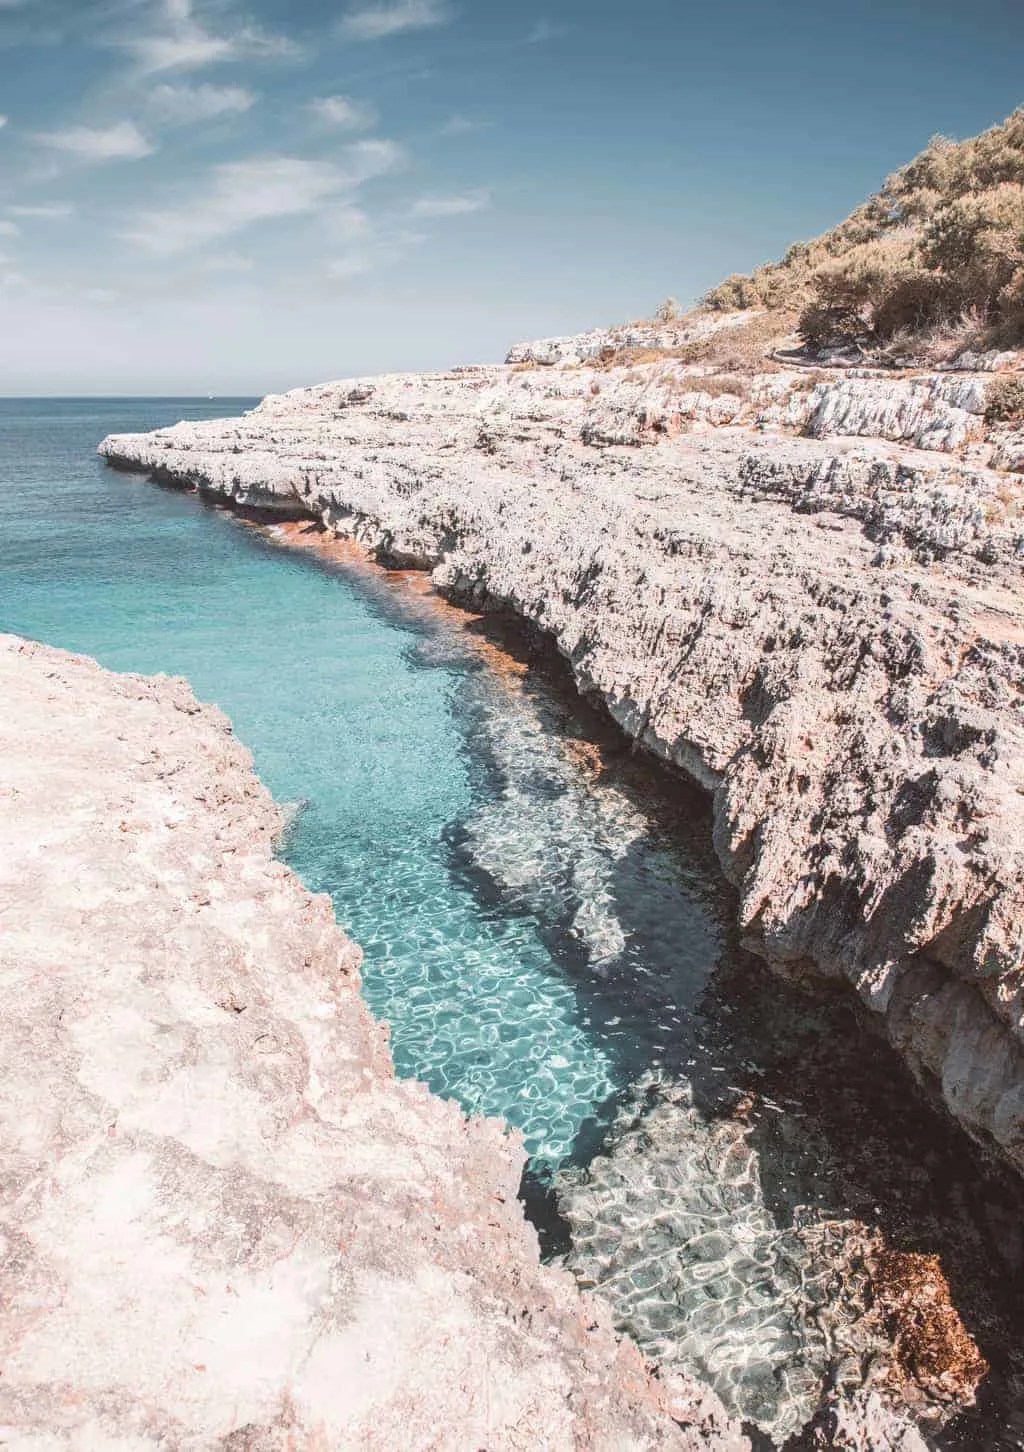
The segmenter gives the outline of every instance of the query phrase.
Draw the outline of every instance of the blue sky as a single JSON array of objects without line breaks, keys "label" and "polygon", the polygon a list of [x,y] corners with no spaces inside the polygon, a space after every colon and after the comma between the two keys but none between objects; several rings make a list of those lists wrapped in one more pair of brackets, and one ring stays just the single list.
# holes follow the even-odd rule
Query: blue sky
[{"label": "blue sky", "polygon": [[729,271],[746,269],[836,221],[937,132],[963,137],[998,121],[1024,100],[1024,7],[1019,0],[848,0],[731,0],[519,0],[0,0],[0,393],[262,392],[349,374],[497,359],[514,339],[647,315],[667,293],[688,301]]}]

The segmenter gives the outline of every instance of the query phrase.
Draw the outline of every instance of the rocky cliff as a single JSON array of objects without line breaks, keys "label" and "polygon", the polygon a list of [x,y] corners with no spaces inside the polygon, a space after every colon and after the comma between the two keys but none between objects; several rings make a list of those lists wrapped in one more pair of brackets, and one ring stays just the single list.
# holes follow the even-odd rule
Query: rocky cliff
[{"label": "rocky cliff", "polygon": [[0,636],[0,903],[3,937],[0,1265],[3,1302],[0,1440],[22,1447],[283,1449],[292,1447],[419,1448],[741,1449],[747,1446],[713,1397],[682,1378],[652,1379],[635,1348],[615,1338],[602,1303],[579,1295],[569,1275],[543,1268],[516,1198],[524,1154],[495,1121],[471,1120],[415,1083],[395,1081],[385,1033],[360,998],[359,954],[336,927],[328,898],[311,896],[271,852],[283,820],[220,712],[198,704],[184,681],[111,675],[89,660]]},{"label": "rocky cliff", "polygon": [[340,382],[268,399],[247,417],[104,441],[107,459],[232,503],[314,518],[392,558],[432,569],[436,585],[453,596],[518,612],[557,642],[583,691],[601,699],[626,732],[714,793],[717,851],[739,891],[746,941],[783,973],[847,982],[876,1015],[908,1062],[965,1126],[1024,1170],[1024,1033],[1021,964],[1024,930],[1024,725],[1021,718],[1024,612],[1020,593],[1024,439],[1013,422],[992,422],[988,401],[996,376],[987,367],[898,376],[764,364],[752,377],[724,375],[651,329],[644,351],[618,335],[525,346],[507,366]]}]

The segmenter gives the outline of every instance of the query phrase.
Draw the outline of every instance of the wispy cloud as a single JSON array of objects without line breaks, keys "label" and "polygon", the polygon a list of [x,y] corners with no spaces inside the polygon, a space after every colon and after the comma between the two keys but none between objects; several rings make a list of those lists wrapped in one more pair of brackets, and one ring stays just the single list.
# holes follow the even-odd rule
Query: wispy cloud
[{"label": "wispy cloud", "polygon": [[490,120],[470,118],[460,114],[454,114],[440,127],[440,135],[455,136],[471,133],[491,127],[494,123]]},{"label": "wispy cloud", "polygon": [[142,212],[127,235],[129,241],[154,255],[170,256],[241,231],[257,223],[316,212],[345,189],[351,189],[397,165],[402,155],[400,147],[386,140],[360,142],[349,148],[342,163],[285,157],[259,157],[214,167],[205,186],[193,189],[186,203],[164,209]]},{"label": "wispy cloud", "polygon": [[490,193],[484,189],[465,194],[442,196],[438,195],[421,197],[411,208],[411,215],[420,219],[444,218],[474,213],[485,209],[490,204]]},{"label": "wispy cloud", "polygon": [[409,30],[427,28],[447,23],[452,17],[452,10],[445,0],[394,0],[394,2],[367,6],[351,10],[342,20],[342,33],[355,40],[374,40]]},{"label": "wispy cloud", "polygon": [[19,234],[20,230],[16,223],[8,220],[0,220],[0,236],[13,236]]},{"label": "wispy cloud", "polygon": [[194,18],[192,0],[164,0],[162,21],[156,28],[131,36],[119,38],[114,42],[134,55],[143,74],[154,74],[169,70],[199,69],[213,64],[255,57],[294,54],[297,50],[295,43],[284,37],[270,34],[252,25],[245,25],[230,33],[220,34],[211,31]]},{"label": "wispy cloud", "polygon": [[398,144],[388,139],[380,138],[369,138],[352,143],[345,150],[343,173],[349,186],[356,186],[400,167],[406,159],[406,154]]},{"label": "wispy cloud", "polygon": [[376,110],[369,104],[356,101],[342,95],[314,98],[307,109],[324,125],[341,129],[364,130],[373,126],[377,119]]},{"label": "wispy cloud", "polygon": [[7,125],[9,120],[8,116],[4,114],[0,114],[0,130]]},{"label": "wispy cloud", "polygon": [[147,97],[150,110],[155,119],[169,125],[182,125],[206,121],[227,115],[245,112],[252,107],[256,99],[255,93],[243,87],[235,86],[218,87],[210,84],[190,85],[175,85],[164,83],[153,88]]},{"label": "wispy cloud", "polygon": [[28,219],[51,220],[65,220],[73,214],[74,209],[71,203],[61,202],[44,204],[26,205],[11,205],[6,210],[13,216]]},{"label": "wispy cloud", "polygon": [[35,133],[34,139],[44,145],[90,163],[127,159],[138,159],[152,153],[156,148],[140,131],[133,121],[125,120],[106,127],[94,127],[80,126],[54,132]]},{"label": "wispy cloud", "polygon": [[368,238],[372,232],[372,225],[368,216],[362,209],[352,205],[342,205],[331,208],[325,212],[322,225],[325,233],[336,244],[348,244]]},{"label": "wispy cloud", "polygon": [[332,163],[293,158],[258,158],[216,166],[208,186],[196,192],[190,204],[142,213],[128,239],[156,255],[170,255],[240,231],[257,222],[311,212],[342,187],[343,180],[338,167]]},{"label": "wispy cloud", "polygon": [[362,245],[353,246],[333,258],[326,264],[325,272],[328,279],[341,282],[364,275],[381,267],[392,265],[403,257],[410,249],[426,240],[423,234],[400,228],[374,232],[367,238],[362,239]]}]

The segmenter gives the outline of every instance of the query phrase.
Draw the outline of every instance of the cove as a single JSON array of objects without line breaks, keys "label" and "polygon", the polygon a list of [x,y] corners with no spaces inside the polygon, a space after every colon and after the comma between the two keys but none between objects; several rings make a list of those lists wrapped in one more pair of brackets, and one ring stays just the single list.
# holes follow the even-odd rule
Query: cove
[{"label": "cove", "polygon": [[[95,656],[112,669],[179,673],[228,712],[274,796],[297,807],[283,855],[313,889],[331,892],[341,922],[365,949],[365,996],[391,1028],[396,1065],[475,1112],[501,1115],[524,1131],[536,1184],[557,1193],[573,1232],[568,1263],[608,1294],[623,1326],[662,1361],[677,1356],[711,1379],[732,1407],[779,1445],[799,1431],[820,1395],[830,1350],[827,1223],[860,1221],[912,1248],[941,1250],[962,1311],[985,1348],[1013,1345],[1014,1311],[1000,1267],[1020,1268],[1013,1187],[979,1173],[962,1137],[923,1106],[906,1076],[844,1004],[805,1000],[739,951],[731,927],[732,900],[713,863],[707,807],[698,793],[635,757],[542,659],[528,672],[494,669],[466,624],[424,606],[397,579],[333,568],[291,552],[195,499],[107,471],[91,453],[103,434],[238,411],[253,400],[0,403],[0,626]],[[979,1412],[941,1435],[945,1446],[1017,1446],[1007,1387],[1020,1372],[1004,1357]],[[529,645],[511,640],[509,660],[531,654]]]}]

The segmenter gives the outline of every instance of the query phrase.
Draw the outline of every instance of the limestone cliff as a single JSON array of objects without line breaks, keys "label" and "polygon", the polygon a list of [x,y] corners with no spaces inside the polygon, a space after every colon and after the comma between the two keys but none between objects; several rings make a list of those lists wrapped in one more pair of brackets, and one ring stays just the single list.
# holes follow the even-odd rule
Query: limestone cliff
[{"label": "limestone cliff", "polygon": [[655,329],[642,356],[612,339],[604,357],[592,338],[520,348],[516,364],[433,375],[350,380],[269,398],[247,417],[106,440],[106,457],[232,503],[314,518],[390,557],[431,568],[442,591],[519,612],[557,642],[583,690],[599,698],[629,734],[714,792],[718,854],[739,890],[746,941],[783,972],[846,980],[882,1020],[892,1041],[965,1126],[1024,1170],[1024,1026],[1020,968],[1024,934],[1024,606],[1020,597],[1024,439],[987,408],[995,376],[981,367],[896,378],[765,364],[752,378],[733,378],[659,348]]},{"label": "limestone cliff", "polygon": [[568,1275],[543,1268],[516,1197],[524,1154],[495,1121],[471,1120],[415,1083],[395,1081],[385,1033],[360,998],[359,954],[336,927],[328,898],[311,896],[271,852],[282,818],[220,712],[198,704],[184,681],[112,675],[86,659],[0,636],[0,912],[3,928],[0,1269],[3,1304],[0,1439],[18,1448],[214,1448],[259,1452],[297,1447],[361,1449],[740,1449],[747,1446],[713,1397],[682,1378],[652,1379],[634,1347],[615,1338],[602,1303],[579,1295]]}]

